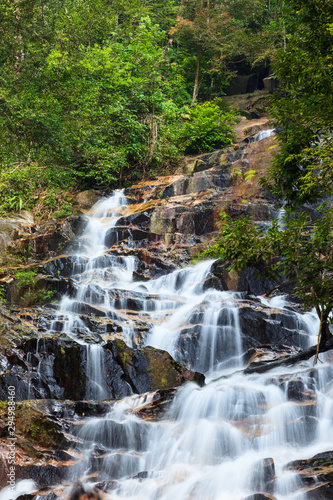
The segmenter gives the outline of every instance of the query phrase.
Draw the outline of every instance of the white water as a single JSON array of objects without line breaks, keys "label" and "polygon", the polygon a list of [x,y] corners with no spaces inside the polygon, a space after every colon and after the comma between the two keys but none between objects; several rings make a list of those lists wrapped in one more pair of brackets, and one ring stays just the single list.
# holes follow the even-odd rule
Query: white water
[{"label": "white water", "polygon": [[[333,449],[333,394],[332,383],[333,369],[323,355],[322,363],[312,370],[311,360],[294,368],[285,368],[258,375],[245,376],[241,373],[243,344],[239,320],[239,307],[242,303],[242,294],[217,291],[203,286],[213,262],[204,262],[146,282],[133,282],[136,260],[132,257],[118,257],[106,254],[105,236],[110,228],[114,227],[120,214],[127,211],[122,192],[95,206],[83,239],[88,245],[77,259],[79,269],[74,270],[80,285],[75,299],[64,298],[58,314],[65,317],[63,331],[81,343],[80,332],[88,330],[79,317],[82,302],[101,308],[110,317],[121,323],[130,345],[135,337],[135,322],[140,321],[152,325],[144,343],[167,351],[191,368],[205,373],[207,381],[214,380],[201,389],[193,383],[186,384],[179,389],[163,421],[145,421],[134,415],[131,410],[147,403],[152,396],[148,395],[142,399],[135,395],[112,405],[112,410],[106,417],[88,419],[79,427],[78,436],[86,442],[86,461],[81,465],[80,475],[98,470],[100,479],[113,481],[112,499],[158,500],[242,500],[254,493],[270,490],[278,500],[304,499],[297,476],[283,467],[292,460],[309,458],[317,453]],[[91,383],[87,389],[87,398],[104,399],[102,348],[97,344],[87,347]],[[288,309],[290,329],[299,329],[301,338],[306,336],[308,344],[315,344],[318,322],[313,313],[302,314]],[[299,383],[315,404],[301,405],[287,396],[292,388],[292,381]],[[266,459],[273,459],[275,468],[274,483],[269,486],[263,481],[263,465]],[[269,309],[286,310],[288,304],[284,297],[270,299],[260,298],[261,303]],[[97,448],[103,451],[101,458],[96,459],[88,452]],[[140,307],[131,306],[133,298]]]}]

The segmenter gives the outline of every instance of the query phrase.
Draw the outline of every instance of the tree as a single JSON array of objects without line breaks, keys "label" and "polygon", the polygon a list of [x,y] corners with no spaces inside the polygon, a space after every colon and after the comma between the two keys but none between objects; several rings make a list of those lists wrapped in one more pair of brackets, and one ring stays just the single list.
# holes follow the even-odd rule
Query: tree
[{"label": "tree", "polygon": [[333,183],[332,167],[333,155],[333,144],[331,134],[333,107],[333,5],[331,0],[284,0],[293,15],[288,18],[288,32],[286,48],[279,51],[274,61],[274,68],[280,83],[280,90],[275,94],[272,112],[278,125],[282,126],[282,131],[279,135],[280,151],[269,173],[269,184],[272,192],[292,206],[305,202],[314,202],[321,196],[332,191]]},{"label": "tree", "polygon": [[294,286],[294,294],[302,300],[306,309],[315,307],[320,323],[317,347],[317,360],[319,349],[326,344],[331,335],[329,328],[331,320],[330,315],[333,309],[333,209],[322,208],[321,216],[313,221],[308,214],[298,214],[296,218],[291,214],[287,214],[283,231],[275,220],[267,233],[262,229],[253,225],[251,218],[247,217],[241,220],[233,220],[225,214],[223,215],[222,228],[217,242],[206,250],[202,256],[212,256],[224,259],[228,262],[230,268],[240,272],[247,266],[255,266],[259,264],[265,264],[267,272],[276,276],[284,275]]},{"label": "tree", "polygon": [[3,37],[0,46],[0,127],[2,139],[2,163],[35,161],[58,173],[60,167],[83,185],[119,184],[124,175],[134,178],[164,158],[170,159],[169,140],[167,122],[180,120],[182,92],[182,77],[163,59],[166,34],[147,17],[147,8],[138,0],[129,3],[124,0],[106,1],[51,0],[46,6],[40,0],[11,2],[6,0],[2,7],[6,22],[2,25]]},{"label": "tree", "polygon": [[171,30],[171,34],[175,39],[179,45],[182,55],[184,63],[188,70],[194,66],[194,80],[192,96],[192,106],[197,99],[202,81],[202,68],[204,67],[203,73],[224,76],[222,81],[225,85],[227,81],[222,71],[224,68],[224,60],[223,47],[231,33],[231,19],[223,8],[223,2],[219,1],[214,2],[198,0],[184,0],[181,6],[178,19],[175,27]]}]

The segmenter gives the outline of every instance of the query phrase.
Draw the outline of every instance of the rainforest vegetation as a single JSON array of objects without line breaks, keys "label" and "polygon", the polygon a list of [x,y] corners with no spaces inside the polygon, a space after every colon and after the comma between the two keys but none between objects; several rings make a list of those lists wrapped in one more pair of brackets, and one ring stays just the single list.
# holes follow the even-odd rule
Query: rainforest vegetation
[{"label": "rainforest vegetation", "polygon": [[283,0],[222,0],[214,1],[192,0],[114,0],[110,2],[106,0],[4,0],[0,6],[0,103],[1,171],[0,210],[2,214],[24,208],[46,214],[56,211],[65,216],[68,209],[68,200],[62,193],[89,188],[113,188],[125,185],[149,174],[168,172],[184,154],[198,153],[222,147],[234,141],[232,125],[236,118],[234,109],[226,109],[221,100],[232,75],[270,67],[280,47],[284,46],[293,15]]}]

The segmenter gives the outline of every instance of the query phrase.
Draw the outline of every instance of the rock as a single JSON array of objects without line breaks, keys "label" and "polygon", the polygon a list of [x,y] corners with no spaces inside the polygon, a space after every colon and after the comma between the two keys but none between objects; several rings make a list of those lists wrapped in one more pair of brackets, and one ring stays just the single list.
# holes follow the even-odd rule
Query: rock
[{"label": "rock", "polygon": [[254,470],[252,475],[252,479],[251,486],[252,490],[268,493],[272,493],[274,489],[275,473],[275,466],[273,458],[266,458],[261,460],[254,466]]},{"label": "rock", "polygon": [[113,342],[112,344],[108,343],[106,347],[110,349],[117,357],[125,375],[125,379],[132,389],[134,393],[140,394],[161,389],[166,389],[176,387],[188,381],[194,381],[200,385],[204,385],[204,376],[198,373],[190,371],[183,365],[174,361],[170,355],[164,351],[158,350],[148,346],[138,350],[131,349],[122,342]]},{"label": "rock", "polygon": [[34,223],[33,215],[29,212],[24,210],[10,218],[6,219],[0,218],[0,232],[6,234],[11,237],[15,236],[15,232],[17,234],[22,230],[26,230],[27,227],[33,225]]},{"label": "rock", "polygon": [[[30,397],[57,399],[69,399],[78,401],[91,398],[89,380],[91,362],[89,358],[93,355],[89,345],[81,345],[69,339],[66,340],[59,338],[44,338],[39,344],[35,338],[21,343],[19,353],[14,348],[10,352],[11,370],[0,374],[0,397],[5,401],[8,396],[8,387],[12,385],[16,387],[16,400],[21,401]],[[102,364],[102,369],[105,397],[112,398],[119,398],[129,395],[133,392],[137,394],[176,387],[188,381],[194,381],[200,385],[204,384],[204,378],[201,374],[190,371],[183,365],[174,361],[170,355],[163,351],[147,347],[140,349],[129,348],[121,339],[114,339],[107,342],[100,348],[98,362]]]},{"label": "rock", "polygon": [[333,450],[316,455],[312,458],[303,460],[298,460],[290,463],[284,468],[293,471],[297,473],[299,478],[303,484],[303,490],[307,491],[310,499],[317,500],[333,499]]},{"label": "rock", "polygon": [[29,440],[47,448],[57,448],[63,443],[64,437],[62,431],[63,431],[63,427],[56,417],[52,416],[53,402],[39,400],[37,401],[24,401],[16,405],[15,419],[16,421],[16,430]]},{"label": "rock", "polygon": [[33,217],[31,213],[26,211],[22,211],[21,213],[14,216],[12,218],[6,219],[0,218],[0,254],[5,253],[13,241],[15,239],[22,234],[29,232],[29,227],[33,225],[34,221]]},{"label": "rock", "polygon": [[81,256],[59,255],[58,257],[52,258],[47,261],[43,264],[43,268],[47,274],[57,278],[64,277],[69,277],[69,276],[81,273],[85,269],[88,259],[87,257]]},{"label": "rock", "polygon": [[91,208],[95,203],[101,199],[102,195],[103,194],[99,191],[91,190],[86,190],[81,192],[75,197],[74,204],[80,208],[87,209],[87,208]]},{"label": "rock", "polygon": [[11,239],[9,235],[3,232],[0,232],[0,254],[4,252],[10,244],[12,240]]},{"label": "rock", "polygon": [[53,257],[61,251],[68,242],[72,240],[75,236],[70,223],[65,220],[63,221],[49,221],[42,223],[39,228],[35,228],[34,234],[26,235],[15,242],[15,250],[28,257],[32,256],[36,259],[44,259]]},{"label": "rock", "polygon": [[[7,300],[12,304],[24,307],[28,307],[35,304],[47,303],[58,298],[65,293],[75,290],[74,282],[67,280],[54,279],[43,275],[37,275],[24,278],[15,279],[7,286]],[[31,269],[27,269],[28,272]]]},{"label": "rock", "polygon": [[274,344],[280,344],[283,340],[283,344],[292,347],[298,347],[304,349],[309,345],[308,338],[310,334],[307,331],[307,325],[303,323],[301,317],[286,309],[273,309],[259,303],[255,304],[245,301],[240,305],[239,314],[239,319],[240,327],[243,333],[243,348],[248,349],[252,347],[257,347],[261,345]]},{"label": "rock", "polygon": [[212,273],[220,280],[223,285],[224,289],[234,291],[246,292],[249,294],[258,295],[269,294],[274,288],[278,286],[279,282],[276,280],[271,279],[267,277],[264,264],[258,265],[255,267],[246,267],[243,271],[239,273],[234,270],[229,271],[227,268],[230,263],[217,260],[212,267]]},{"label": "rock", "polygon": [[261,493],[257,493],[252,495],[251,495],[243,499],[244,500],[277,500],[276,497],[273,496],[269,494]]},{"label": "rock", "polygon": [[295,348],[282,344],[268,344],[266,345],[262,345],[248,349],[247,353],[244,353],[243,358],[244,362],[248,364],[249,367],[255,366],[257,364],[263,364],[269,361],[274,361],[300,352],[302,350],[299,348]]},{"label": "rock", "polygon": [[263,81],[265,90],[266,90],[271,93],[273,93],[276,89],[278,86],[278,80],[275,75],[270,75],[263,79]]},{"label": "rock", "polygon": [[141,406],[135,408],[133,411],[137,416],[145,420],[156,420],[160,419],[167,410],[171,403],[176,392],[176,389],[165,389],[154,392],[153,399],[148,403],[145,403],[145,399]]}]

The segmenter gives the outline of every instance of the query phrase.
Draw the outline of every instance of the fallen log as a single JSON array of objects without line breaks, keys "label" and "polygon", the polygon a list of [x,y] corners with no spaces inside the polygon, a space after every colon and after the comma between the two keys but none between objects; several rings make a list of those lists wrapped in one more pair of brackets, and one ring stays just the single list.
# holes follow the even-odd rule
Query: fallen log
[{"label": "fallen log", "polygon": [[[263,373],[280,366],[287,365],[293,365],[299,361],[306,360],[316,355],[317,351],[317,345],[313,345],[308,349],[299,353],[284,357],[285,358],[274,361],[258,363],[259,364],[252,364],[244,369],[243,373],[246,374],[259,373]],[[330,338],[325,345],[320,348],[319,353],[327,352],[333,348],[333,338]]]}]

